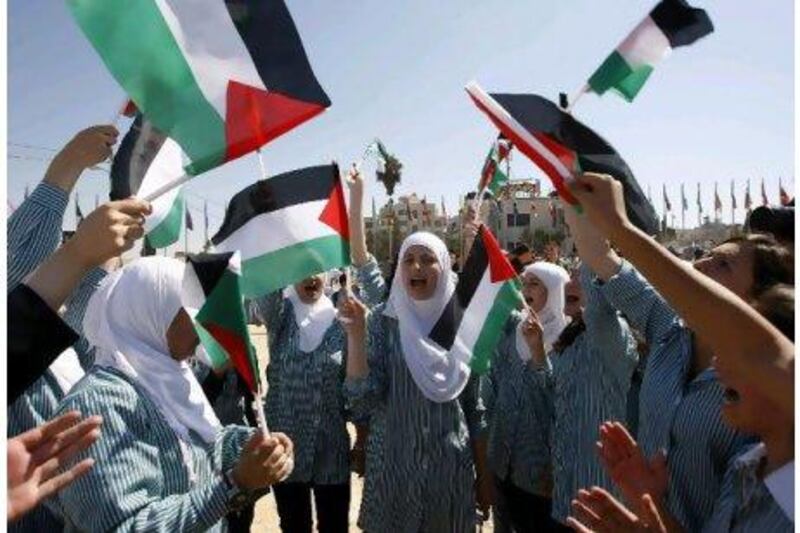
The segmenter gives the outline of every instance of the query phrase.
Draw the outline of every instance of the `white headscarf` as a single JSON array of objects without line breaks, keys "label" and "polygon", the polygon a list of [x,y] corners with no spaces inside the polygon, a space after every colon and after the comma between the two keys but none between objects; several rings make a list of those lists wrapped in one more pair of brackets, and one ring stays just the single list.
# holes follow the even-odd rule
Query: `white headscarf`
[{"label": "white headscarf", "polygon": [[[451,268],[450,256],[445,244],[436,236],[427,232],[417,232],[407,237],[401,247],[398,258],[399,264],[395,273],[391,290],[384,314],[397,319],[399,324],[400,340],[405,361],[416,384],[425,397],[432,401],[440,403],[455,399],[462,391],[470,376],[469,358],[456,356],[462,352],[457,350],[449,353],[427,338],[455,291],[456,285],[456,277]],[[424,246],[436,256],[442,271],[438,279],[434,294],[427,300],[414,300],[408,294],[403,283],[402,270],[402,261],[408,249],[413,246]]]},{"label": "white headscarf", "polygon": [[117,369],[136,381],[148,394],[173,430],[181,439],[184,458],[191,476],[191,461],[187,455],[185,443],[190,441],[189,432],[193,432],[207,443],[213,442],[221,425],[188,363],[177,361],[170,356],[166,335],[168,329],[181,307],[181,289],[185,263],[162,257],[148,257],[137,260],[108,276],[90,300],[84,320],[84,331],[88,341],[96,347],[96,365]]},{"label": "white headscarf", "polygon": [[[324,292],[313,304],[308,304],[302,301],[294,285],[285,288],[283,294],[292,304],[296,322],[299,332],[299,348],[302,352],[309,353],[314,351],[320,344],[337,315],[337,311],[329,297]],[[323,287],[327,286],[327,276],[323,281]]]},{"label": "white headscarf", "polygon": [[[542,310],[537,313],[543,328],[543,341],[546,353],[550,351],[569,321],[568,317],[564,314],[565,298],[564,289],[570,278],[566,270],[556,264],[540,261],[527,266],[522,273],[523,281],[526,276],[531,275],[536,277],[543,283],[547,290],[547,300]],[[532,356],[522,333],[523,320],[517,327],[516,338],[516,345],[518,353],[523,360],[529,360]]]}]

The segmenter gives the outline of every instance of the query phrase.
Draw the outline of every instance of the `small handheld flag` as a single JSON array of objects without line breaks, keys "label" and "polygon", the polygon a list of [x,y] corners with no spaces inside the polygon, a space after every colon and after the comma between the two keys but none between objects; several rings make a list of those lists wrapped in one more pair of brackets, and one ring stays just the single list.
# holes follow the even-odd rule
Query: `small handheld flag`
[{"label": "small handheld flag", "polygon": [[501,168],[501,164],[509,158],[512,147],[511,143],[501,135],[493,144],[485,160],[477,190],[479,191],[487,189],[491,191],[493,195],[497,195],[500,189],[509,179],[507,175]]},{"label": "small handheld flag", "polygon": [[285,287],[312,275],[350,264],[349,230],[347,209],[338,166],[333,164],[305,168],[288,172],[252,184],[235,195],[229,203],[222,226],[211,240],[218,252],[242,252],[242,292],[248,298],[261,296]]},{"label": "small handheld flag", "polygon": [[669,55],[673,48],[690,45],[714,30],[712,22],[704,10],[692,7],[684,0],[663,0],[658,3],[644,20],[632,31],[591,76],[588,81],[588,88],[597,94],[602,95],[611,88],[629,102],[635,98],[651,74],[656,64]]},{"label": "small handheld flag", "polygon": [[[110,200],[119,200],[133,196],[144,197],[162,186],[183,175],[183,156],[181,148],[176,143],[161,132],[141,114],[137,114],[129,130],[121,141],[119,149],[113,158],[110,175]],[[185,204],[185,200],[182,188],[175,188],[151,202],[153,212],[145,220],[145,232],[151,245],[156,248],[164,248],[174,243],[179,239]]]},{"label": "small handheld flag", "polygon": [[451,357],[468,365],[477,374],[485,373],[490,367],[492,354],[502,335],[503,329],[512,311],[523,308],[525,304],[515,270],[503,253],[492,232],[482,225],[462,269],[454,294],[439,319],[430,332],[429,338],[441,347],[449,351]]}]

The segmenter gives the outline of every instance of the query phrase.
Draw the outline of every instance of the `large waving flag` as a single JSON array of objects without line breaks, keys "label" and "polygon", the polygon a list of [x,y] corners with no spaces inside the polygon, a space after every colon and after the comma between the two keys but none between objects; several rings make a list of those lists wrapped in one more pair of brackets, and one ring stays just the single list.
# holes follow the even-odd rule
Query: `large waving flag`
[{"label": "large waving flag", "polygon": [[230,360],[252,393],[257,393],[260,388],[260,375],[256,353],[250,339],[243,304],[243,298],[240,286],[241,268],[239,253],[224,253],[222,254],[204,254],[188,255],[182,287],[182,304],[193,319],[195,329],[213,368],[218,370],[224,368]]},{"label": "large waving flag", "polygon": [[[116,200],[137,196],[144,197],[183,175],[183,156],[180,146],[161,132],[139,113],[128,132],[123,139],[112,163],[110,177],[111,181],[110,198]],[[163,248],[175,243],[179,238],[187,214],[182,186],[171,190],[155,199],[152,203],[153,213],[145,219],[145,230],[149,244],[154,248]]]},{"label": "large waving flag", "polygon": [[629,102],[633,100],[643,86],[658,62],[667,57],[673,48],[690,45],[714,30],[712,22],[704,10],[692,7],[684,0],[661,0],[650,13],[622,42],[591,76],[588,81],[589,88],[594,92],[601,95],[611,88]]},{"label": "large waving flag", "polygon": [[135,0],[119,1],[97,0],[69,0],[69,5],[76,20],[113,75],[124,88],[137,107],[157,127],[181,146],[191,162],[186,171],[195,175],[251,152],[320,113],[330,105],[330,101],[314,76],[289,11],[282,0],[192,0]]},{"label": "large waving flag", "polygon": [[568,189],[568,184],[577,172],[595,172],[609,174],[623,185],[628,216],[633,223],[649,234],[657,234],[659,226],[658,218],[626,163],[608,142],[553,103],[541,96],[530,94],[486,94],[475,82],[466,85],[466,90],[476,105],[514,146],[524,154],[548,176],[561,197],[568,203],[577,206],[577,201]]},{"label": "large waving flag", "polygon": [[481,227],[461,272],[456,289],[450,301],[430,333],[429,338],[448,351],[457,360],[468,362],[473,372],[484,373],[490,366],[492,353],[500,339],[511,312],[525,305],[514,269],[505,256],[495,238],[485,226]]},{"label": "large waving flag", "polygon": [[240,251],[242,260],[242,290],[245,297],[252,298],[278,290],[314,274],[348,265],[350,261],[348,216],[338,165],[324,165],[292,171],[255,183],[235,195],[230,202],[221,229],[211,240],[218,252]]}]

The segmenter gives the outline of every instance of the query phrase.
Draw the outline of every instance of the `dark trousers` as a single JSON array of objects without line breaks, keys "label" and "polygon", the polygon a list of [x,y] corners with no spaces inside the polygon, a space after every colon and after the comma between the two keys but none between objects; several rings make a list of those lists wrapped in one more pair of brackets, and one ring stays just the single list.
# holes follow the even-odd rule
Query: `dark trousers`
[{"label": "dark trousers", "polygon": [[552,505],[552,499],[529,493],[518,487],[509,480],[503,480],[495,475],[495,505],[493,509],[495,529],[495,533],[516,533],[553,532],[572,531],[551,518]]},{"label": "dark trousers", "polygon": [[277,505],[281,529],[285,533],[311,533],[313,522],[312,517],[311,494],[313,490],[317,516],[317,524],[319,533],[346,533],[348,529],[348,517],[350,501],[350,484],[332,485],[314,485],[307,483],[283,483],[272,486]]},{"label": "dark trousers", "polygon": [[254,516],[254,508],[255,504],[251,504],[236,512],[231,512],[226,516],[228,523],[228,531],[231,533],[250,533],[252,523]]}]

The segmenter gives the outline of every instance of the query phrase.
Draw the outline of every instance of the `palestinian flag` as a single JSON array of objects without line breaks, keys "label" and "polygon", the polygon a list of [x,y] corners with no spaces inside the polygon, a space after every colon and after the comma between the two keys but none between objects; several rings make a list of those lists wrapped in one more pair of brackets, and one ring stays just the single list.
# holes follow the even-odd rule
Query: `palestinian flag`
[{"label": "palestinian flag", "polygon": [[191,161],[186,173],[196,175],[253,151],[320,113],[331,103],[313,74],[290,13],[282,0],[197,0],[190,2],[175,0],[142,0],[119,2],[104,0],[69,0],[68,4],[75,19],[111,72],[135,104],[157,127],[181,146]]},{"label": "palestinian flag", "polygon": [[731,187],[730,191],[731,195],[731,206],[733,210],[737,209],[737,205],[735,193],[735,185],[734,181],[731,181]]},{"label": "palestinian flag", "polygon": [[248,298],[260,296],[283,288],[315,274],[348,265],[350,260],[348,217],[343,188],[340,180],[338,166],[334,164],[291,171],[253,184],[235,195],[230,202],[221,229],[211,240],[218,252],[240,251],[242,259],[242,292]]},{"label": "palestinian flag", "polygon": [[258,392],[260,383],[260,375],[256,353],[250,340],[245,314],[241,289],[241,264],[238,252],[234,253],[188,255],[187,259],[182,287],[182,304],[192,318],[196,331],[213,367],[218,370],[224,367],[230,360],[252,393]]},{"label": "palestinian flag", "polygon": [[[123,139],[112,163],[110,177],[110,200],[124,199],[132,196],[144,197],[166,184],[184,175],[182,150],[178,144],[160,131],[141,114],[137,114],[132,126]],[[149,244],[155,248],[164,248],[174,243],[179,239],[186,214],[185,200],[182,187],[177,187],[157,198],[151,203],[153,210],[152,214],[146,218],[144,227]]]},{"label": "palestinian flag", "polygon": [[498,139],[492,146],[484,164],[481,174],[478,190],[482,190],[488,188],[493,194],[497,194],[501,186],[507,182],[509,178],[501,169],[501,163],[507,160],[511,149],[511,143],[504,139]]},{"label": "palestinian flag", "polygon": [[765,181],[762,177],[761,188],[762,205],[766,206],[769,205],[769,201],[767,195],[765,187]]},{"label": "palestinian flag", "polygon": [[671,203],[667,195],[666,186],[664,185],[666,184],[662,185],[662,192],[665,209],[667,212],[671,212],[672,208]]},{"label": "palestinian flag", "polygon": [[477,373],[484,373],[489,369],[492,355],[512,311],[521,308],[524,302],[516,274],[492,233],[482,225],[466,260],[453,296],[429,335],[430,339],[449,352],[455,360],[468,361],[472,370]]},{"label": "palestinian flag", "polygon": [[747,180],[746,193],[745,191],[744,208],[748,211],[750,211],[752,207],[752,199],[750,193],[750,182],[751,181]]},{"label": "palestinian flag", "polygon": [[575,206],[577,201],[567,187],[576,172],[595,172],[609,174],[623,184],[627,212],[631,221],[648,234],[658,233],[658,218],[626,163],[608,142],[556,105],[543,97],[531,94],[487,94],[475,82],[466,85],[466,90],[479,109],[484,112],[505,137],[548,176],[561,197],[568,203]]},{"label": "palestinian flag", "polygon": [[715,213],[719,213],[723,210],[723,206],[721,200],[721,199],[718,193],[718,187],[716,182],[715,181],[714,194],[714,207]]},{"label": "palestinian flag", "polygon": [[600,96],[612,88],[629,102],[634,99],[652,72],[656,64],[669,55],[673,48],[690,45],[714,30],[712,22],[704,10],[692,7],[684,0],[662,0],[638,26],[622,42],[591,76],[588,81],[589,88]]}]

